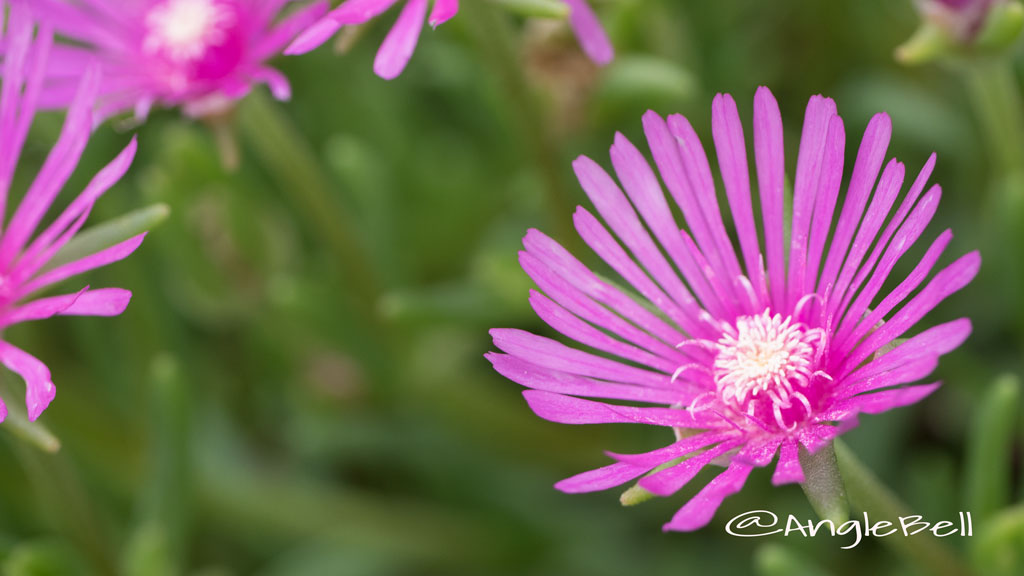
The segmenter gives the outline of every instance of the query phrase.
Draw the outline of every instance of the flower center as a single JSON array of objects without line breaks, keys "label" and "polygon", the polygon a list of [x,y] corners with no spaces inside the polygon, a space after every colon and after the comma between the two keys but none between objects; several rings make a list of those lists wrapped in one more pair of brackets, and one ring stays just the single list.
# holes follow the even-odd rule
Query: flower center
[{"label": "flower center", "polygon": [[235,22],[235,14],[231,9],[215,0],[167,0],[152,8],[148,13],[145,20],[146,32],[143,48],[148,54],[160,54],[172,61],[179,63],[192,62],[202,57],[208,48],[221,45],[227,40],[228,30]]},{"label": "flower center", "polygon": [[238,0],[163,0],[152,7],[146,15],[143,23],[145,31],[140,49],[147,59],[146,68],[151,76],[169,93],[164,96],[173,99],[191,97],[217,90],[225,79],[234,74],[244,57],[247,42],[243,18],[245,14]]},{"label": "flower center", "polygon": [[[718,393],[723,402],[749,415],[763,420],[769,417],[781,428],[792,429],[800,416],[806,417],[812,410],[807,391],[816,370],[816,358],[823,333],[820,329],[813,329],[788,317],[784,318],[779,314],[772,315],[766,309],[762,314],[737,318],[735,327],[729,327],[716,344],[718,350],[712,370]],[[804,411],[799,414],[801,405]]]}]

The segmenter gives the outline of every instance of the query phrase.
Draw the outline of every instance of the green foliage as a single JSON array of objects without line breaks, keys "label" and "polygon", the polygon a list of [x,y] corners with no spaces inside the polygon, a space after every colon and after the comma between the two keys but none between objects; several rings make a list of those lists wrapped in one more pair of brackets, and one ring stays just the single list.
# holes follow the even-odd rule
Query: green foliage
[{"label": "green foliage", "polygon": [[[345,55],[326,49],[276,61],[293,83],[294,100],[279,104],[258,88],[229,117],[239,156],[235,170],[221,165],[224,134],[164,110],[138,129],[139,154],[127,176],[98,202],[83,234],[57,257],[64,260],[152,228],[136,255],[62,288],[122,286],[133,291],[132,305],[118,318],[59,318],[9,328],[3,336],[48,363],[59,393],[37,424],[25,421],[21,379],[7,373],[2,395],[11,413],[0,432],[0,574],[124,575],[528,574],[557,576],[623,574],[905,574],[908,565],[882,546],[900,546],[897,537],[843,551],[832,537],[736,539],[722,530],[729,517],[756,508],[815,519],[799,487],[771,487],[769,470],[755,470],[741,494],[728,498],[710,526],[693,534],[661,534],[661,525],[719,470],[702,472],[681,494],[622,509],[616,492],[566,496],[550,487],[556,480],[610,463],[602,451],[645,452],[672,441],[670,433],[645,427],[568,427],[543,422],[529,411],[516,385],[495,374],[482,355],[492,348],[487,328],[516,327],[551,334],[527,304],[531,282],[517,265],[522,236],[533,226],[556,238],[605,277],[616,278],[571,231],[572,207],[587,202],[572,174],[571,159],[585,153],[606,167],[614,131],[621,131],[643,150],[641,116],[646,109],[687,115],[713,158],[709,112],[715,91],[735,96],[749,141],[753,90],[767,84],[779,99],[786,127],[787,167],[792,177],[805,103],[813,93],[833,96],[846,125],[847,177],[870,114],[887,108],[895,126],[890,152],[914,174],[934,149],[944,198],[933,223],[893,273],[906,275],[931,239],[946,227],[957,232],[945,260],[980,246],[986,259],[979,280],[938,308],[926,323],[971,316],[975,333],[961,349],[943,358],[935,376],[946,384],[918,406],[864,417],[844,439],[872,476],[846,476],[843,447],[836,450],[855,519],[863,486],[884,482],[927,518],[962,510],[976,512],[974,540],[945,542],[966,551],[977,574],[1021,574],[1020,460],[1019,390],[996,375],[1022,372],[1024,306],[1011,280],[1021,261],[1015,228],[1024,159],[1015,153],[1014,101],[998,91],[1019,86],[1019,47],[964,86],[960,68],[923,66],[909,70],[893,62],[892,51],[918,27],[910,1],[622,0],[593,3],[616,44],[617,61],[599,70],[582,56],[565,27],[559,1],[464,1],[459,15],[435,31],[426,28],[406,73],[389,83],[372,76],[371,62],[388,25],[372,23]],[[124,147],[131,135],[109,122],[98,129],[59,204]],[[41,163],[60,122],[51,112],[35,126],[14,188]],[[645,499],[633,489],[623,503]]]}]

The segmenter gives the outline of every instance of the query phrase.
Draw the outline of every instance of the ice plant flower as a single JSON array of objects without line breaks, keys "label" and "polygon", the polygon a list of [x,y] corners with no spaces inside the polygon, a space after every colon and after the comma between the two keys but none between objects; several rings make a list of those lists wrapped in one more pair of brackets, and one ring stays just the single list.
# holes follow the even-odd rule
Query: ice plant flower
[{"label": "ice plant flower", "polygon": [[[428,0],[406,0],[396,23],[387,35],[376,56],[373,71],[382,78],[390,80],[399,76],[414,52],[425,18],[433,28],[444,23],[458,12],[458,0],[434,0],[428,16]],[[380,15],[400,0],[347,0],[300,34],[286,50],[286,54],[303,54],[320,46],[343,26],[362,24]],[[613,49],[595,14],[585,0],[564,0],[570,9],[569,22],[586,54],[598,64],[606,64],[613,59]]]},{"label": "ice plant flower", "polygon": [[[95,201],[123,175],[131,163],[137,148],[134,140],[109,164],[96,174],[83,191],[48,225],[40,230],[40,224],[77,165],[92,130],[92,108],[101,84],[98,67],[88,65],[71,104],[60,136],[11,217],[0,227],[0,331],[14,324],[61,315],[114,316],[123,312],[131,297],[131,292],[118,288],[91,289],[86,287],[72,293],[57,296],[37,297],[38,292],[64,280],[126,257],[141,244],[144,233],[97,252],[63,263],[51,260],[75,236],[88,216]],[[52,35],[44,26],[36,36],[27,4],[17,0],[10,6],[7,30],[0,33],[8,50],[1,69],[2,81],[0,92],[0,215],[4,213],[18,161],[36,110],[47,58],[52,48]],[[55,387],[44,363],[0,337],[0,362],[25,380],[28,419],[34,421],[55,397]],[[7,407],[0,400],[0,422],[7,416]],[[0,15],[6,11],[5,2],[0,0]]]},{"label": "ice plant flower", "polygon": [[[712,480],[665,525],[665,530],[691,531],[706,525],[724,498],[740,490],[753,467],[767,466],[778,454],[772,483],[803,482],[799,451],[813,453],[856,424],[859,413],[877,413],[920,401],[940,384],[909,385],[933,372],[939,357],[960,345],[972,329],[966,318],[931,327],[897,343],[929,310],[973,279],[980,265],[979,253],[968,253],[932,276],[932,271],[952,236],[948,229],[936,238],[910,273],[890,291],[882,292],[895,265],[922,234],[939,204],[940,187],[926,185],[936,160],[933,154],[898,204],[905,168],[893,158],[881,169],[892,130],[887,114],[876,115],[866,129],[840,211],[837,207],[843,172],[845,132],[832,100],[815,95],[807,107],[796,167],[791,219],[784,214],[785,173],[782,120],[770,90],[761,87],[755,96],[753,130],[762,235],[755,220],[745,139],[737,108],[730,95],[717,95],[712,106],[712,134],[739,249],[733,244],[718,202],[711,167],[695,131],[684,117],[646,113],[642,124],[658,171],[676,206],[670,207],[657,176],[639,150],[617,133],[610,157],[621,186],[590,158],[580,157],[573,163],[577,177],[605,223],[581,206],[573,217],[579,235],[636,292],[636,296],[597,275],[549,237],[533,229],[525,237],[520,264],[541,290],[531,292],[530,303],[548,325],[588,350],[515,329],[492,329],[494,344],[503,352],[486,355],[498,372],[525,387],[524,396],[536,415],[566,424],[641,423],[674,429],[677,441],[646,454],[610,454],[616,463],[560,481],[555,487],[569,493],[603,490],[640,477],[639,486],[662,497],[678,491],[709,463],[725,463],[726,469]],[[672,215],[677,207],[688,227],[682,231]]]},{"label": "ice plant flower", "polygon": [[189,117],[218,113],[246,94],[255,84],[266,83],[276,98],[283,100],[290,98],[290,84],[282,74],[265,63],[280,52],[299,32],[326,12],[326,2],[315,2],[281,17],[290,0],[32,0],[37,13],[62,36],[75,42],[55,45],[49,80],[44,88],[40,104],[50,107],[66,107],[80,80],[84,60],[98,59],[104,76],[98,103],[101,117],[133,109],[142,120],[153,106],[181,107]]}]

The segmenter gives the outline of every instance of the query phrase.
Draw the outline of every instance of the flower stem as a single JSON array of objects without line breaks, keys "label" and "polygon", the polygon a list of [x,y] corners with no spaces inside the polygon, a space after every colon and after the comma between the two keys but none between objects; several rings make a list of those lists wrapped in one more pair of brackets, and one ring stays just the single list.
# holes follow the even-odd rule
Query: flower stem
[{"label": "flower stem", "polygon": [[[838,440],[834,444],[840,472],[843,477],[849,499],[852,506],[866,513],[876,521],[889,521],[895,526],[901,525],[899,518],[911,515],[908,506],[886,487],[880,481],[854,454],[845,444]],[[908,536],[902,535],[882,538],[881,542],[916,565],[922,567],[925,573],[937,576],[965,576],[972,574],[962,560],[928,531]]]}]

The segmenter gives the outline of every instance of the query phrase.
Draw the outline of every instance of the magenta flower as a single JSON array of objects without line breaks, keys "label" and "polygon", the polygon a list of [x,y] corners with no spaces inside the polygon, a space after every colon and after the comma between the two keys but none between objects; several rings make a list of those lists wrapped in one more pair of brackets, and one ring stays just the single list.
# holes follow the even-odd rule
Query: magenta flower
[{"label": "magenta flower", "polygon": [[969,320],[961,319],[927,329],[888,349],[942,300],[971,282],[981,263],[973,251],[937,273],[919,290],[953,236],[948,230],[939,235],[910,274],[882,298],[878,297],[896,263],[923,233],[940,200],[939,186],[925,187],[936,160],[933,154],[893,213],[904,179],[904,165],[891,159],[878,179],[892,129],[887,114],[874,116],[864,135],[839,217],[834,220],[843,172],[845,132],[833,100],[815,95],[807,108],[796,171],[790,234],[785,234],[783,130],[777,102],[765,87],[755,97],[753,130],[763,235],[755,223],[745,139],[735,103],[729,95],[718,95],[713,102],[712,132],[739,248],[735,249],[718,204],[711,168],[695,131],[684,117],[646,113],[642,122],[657,168],[689,230],[680,230],[656,176],[640,151],[619,133],[610,152],[621,187],[595,162],[582,156],[573,163],[578,179],[610,230],[585,208],[577,208],[574,225],[586,243],[639,294],[633,296],[597,275],[548,237],[533,229],[526,236],[519,262],[543,292],[531,292],[532,307],[552,328],[592,350],[587,351],[519,330],[497,328],[490,333],[501,352],[486,355],[498,372],[529,389],[523,393],[533,411],[547,420],[570,424],[626,422],[663,426],[677,431],[677,442],[649,453],[633,455],[610,454],[616,463],[560,481],[555,487],[569,493],[603,490],[640,477],[639,486],[662,497],[678,491],[709,463],[726,461],[728,465],[665,525],[666,530],[691,531],[706,525],[724,498],[740,490],[753,466],[767,466],[778,452],[773,484],[804,481],[798,454],[801,445],[812,453],[857,424],[858,413],[877,413],[919,401],[940,384],[903,386],[928,376],[941,356],[959,346],[972,330]]},{"label": "magenta flower", "polygon": [[219,112],[249,91],[254,84],[266,83],[276,98],[283,100],[290,98],[290,85],[282,74],[265,63],[280,52],[295,34],[326,12],[326,2],[316,2],[281,19],[282,12],[290,0],[32,0],[42,20],[76,43],[56,45],[51,63],[50,78],[43,92],[41,104],[48,107],[65,107],[77,88],[85,60],[98,59],[105,79],[98,100],[100,117],[133,109],[138,118],[144,118],[153,105],[180,106],[187,115],[198,116]]},{"label": "magenta flower", "polygon": [[[390,80],[401,74],[415,49],[425,18],[433,28],[444,23],[458,12],[458,0],[434,0],[428,17],[428,0],[407,0],[395,24],[386,37],[375,58],[374,72],[382,78]],[[399,0],[346,0],[342,4],[304,31],[286,50],[285,54],[303,54],[320,46],[343,26],[362,24],[380,15]],[[613,59],[613,49],[596,16],[585,0],[564,0],[570,9],[569,23],[577,36],[583,49],[592,60],[604,66]]]},{"label": "magenta flower", "polygon": [[[83,225],[95,201],[123,175],[133,160],[136,148],[134,140],[109,164],[94,176],[83,192],[40,232],[39,225],[77,165],[91,133],[93,103],[101,85],[98,67],[88,65],[70,107],[60,136],[14,213],[0,232],[0,330],[17,323],[60,315],[116,316],[122,312],[131,298],[131,292],[119,288],[91,289],[87,286],[74,293],[40,298],[34,297],[38,292],[66,279],[119,260],[132,253],[142,242],[144,233],[90,255],[65,263],[50,263],[55,254],[70,241]],[[2,68],[2,90],[0,94],[0,214],[4,213],[9,191],[22,149],[36,110],[47,58],[52,48],[52,35],[44,28],[35,38],[27,4],[17,0],[10,7],[7,34],[2,38],[8,48]],[[26,402],[29,419],[34,421],[54,398],[55,388],[48,369],[41,361],[0,338],[0,363],[23,377],[27,386]],[[0,400],[0,422],[7,416],[6,406]],[[5,11],[4,1],[0,0],[0,15]]]}]

